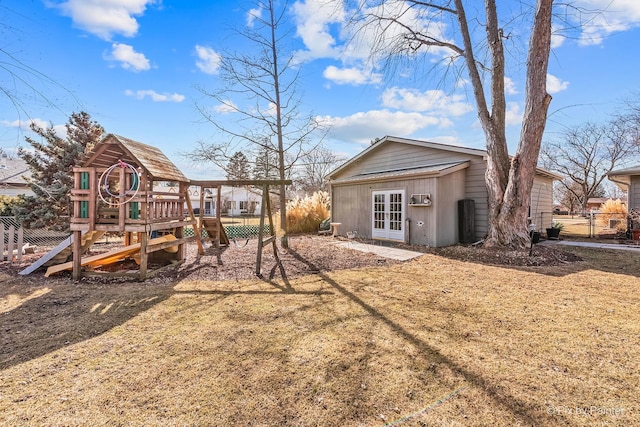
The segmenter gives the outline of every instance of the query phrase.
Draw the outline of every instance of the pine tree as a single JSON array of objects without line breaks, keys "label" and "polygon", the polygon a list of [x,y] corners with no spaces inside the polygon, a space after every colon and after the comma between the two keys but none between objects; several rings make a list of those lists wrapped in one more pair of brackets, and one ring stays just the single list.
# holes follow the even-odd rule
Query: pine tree
[{"label": "pine tree", "polygon": [[70,191],[74,186],[73,170],[84,153],[92,148],[100,140],[105,130],[85,112],[72,113],[65,127],[68,135],[64,139],[57,135],[53,125],[43,129],[34,123],[31,124],[31,130],[42,139],[38,140],[28,137],[24,139],[34,150],[19,149],[18,155],[28,164],[31,172],[30,185],[36,196],[21,196],[17,212],[17,217],[25,226],[33,228],[44,227],[60,230],[69,230],[69,217],[71,212]]},{"label": "pine tree", "polygon": [[278,158],[277,152],[266,147],[262,147],[256,155],[254,165],[252,170],[253,180],[279,179]]},{"label": "pine tree", "polygon": [[250,179],[250,172],[249,161],[245,154],[239,151],[230,158],[227,164],[226,171],[226,176],[227,180],[246,180]]}]

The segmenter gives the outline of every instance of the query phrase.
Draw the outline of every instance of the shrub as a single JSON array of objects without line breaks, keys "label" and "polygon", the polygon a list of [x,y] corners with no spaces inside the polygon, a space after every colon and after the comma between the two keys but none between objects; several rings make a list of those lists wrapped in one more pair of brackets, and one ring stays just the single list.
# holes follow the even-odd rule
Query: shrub
[{"label": "shrub", "polygon": [[599,225],[609,228],[610,219],[619,220],[616,226],[616,230],[622,231],[626,230],[627,226],[626,220],[627,214],[627,206],[618,199],[615,200],[611,199],[601,205],[599,209],[600,212],[597,216],[597,221]]},{"label": "shrub", "polygon": [[318,191],[312,195],[301,198],[297,198],[287,203],[287,229],[288,233],[310,233],[318,231],[320,223],[329,216],[329,208],[330,204],[328,192]]}]

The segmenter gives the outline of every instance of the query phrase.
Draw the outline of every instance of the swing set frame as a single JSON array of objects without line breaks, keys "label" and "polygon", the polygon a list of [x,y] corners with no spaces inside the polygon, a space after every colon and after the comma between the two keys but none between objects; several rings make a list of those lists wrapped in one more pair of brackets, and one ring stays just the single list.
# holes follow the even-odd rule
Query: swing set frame
[{"label": "swing set frame", "polygon": [[[221,217],[222,206],[221,195],[222,186],[253,186],[262,188],[262,200],[260,210],[260,219],[258,235],[258,247],[256,257],[256,275],[261,275],[261,265],[263,250],[265,246],[271,244],[273,249],[274,255],[277,260],[278,256],[276,241],[276,232],[273,221],[270,197],[270,186],[292,185],[292,180],[191,180],[189,185],[200,187],[200,201],[199,220],[196,219],[190,198],[186,197],[187,208],[192,220],[196,220],[193,226],[197,237],[199,255],[204,255],[204,247],[202,241],[202,231],[201,226],[203,219],[204,194],[206,189],[215,189],[217,193],[215,215],[218,225],[216,230],[216,234],[213,238],[215,246],[219,250],[221,243],[221,230],[222,226]],[[265,223],[268,218],[269,226],[269,235],[265,237],[264,230]]]}]

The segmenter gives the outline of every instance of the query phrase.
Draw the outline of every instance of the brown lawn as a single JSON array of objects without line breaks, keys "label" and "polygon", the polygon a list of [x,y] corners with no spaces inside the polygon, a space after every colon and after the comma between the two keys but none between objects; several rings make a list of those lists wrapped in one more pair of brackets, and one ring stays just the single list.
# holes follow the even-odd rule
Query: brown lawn
[{"label": "brown lawn", "polygon": [[[391,426],[640,425],[640,325],[639,294],[640,252],[570,249],[586,260],[553,267],[511,267],[491,266],[429,254],[405,263],[386,262],[329,245],[326,240],[313,239],[313,247],[327,258],[359,258],[358,268],[324,268],[305,245],[294,240],[287,259],[309,265],[286,278],[210,280],[219,276],[185,264],[178,273],[147,283],[87,280],[75,284],[66,276],[44,280],[4,273],[0,290],[0,331],[3,347],[0,353],[0,425],[339,426]],[[226,262],[224,258],[212,256],[198,262]],[[252,259],[252,250],[238,253]]]}]

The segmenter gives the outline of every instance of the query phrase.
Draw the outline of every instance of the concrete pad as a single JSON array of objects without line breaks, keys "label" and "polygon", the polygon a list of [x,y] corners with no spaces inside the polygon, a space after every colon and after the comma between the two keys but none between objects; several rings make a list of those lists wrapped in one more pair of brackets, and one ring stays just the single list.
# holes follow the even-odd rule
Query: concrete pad
[{"label": "concrete pad", "polygon": [[423,253],[397,248],[363,243],[352,241],[335,241],[336,245],[344,248],[356,250],[363,252],[372,253],[385,258],[402,261],[406,261],[424,255]]}]

